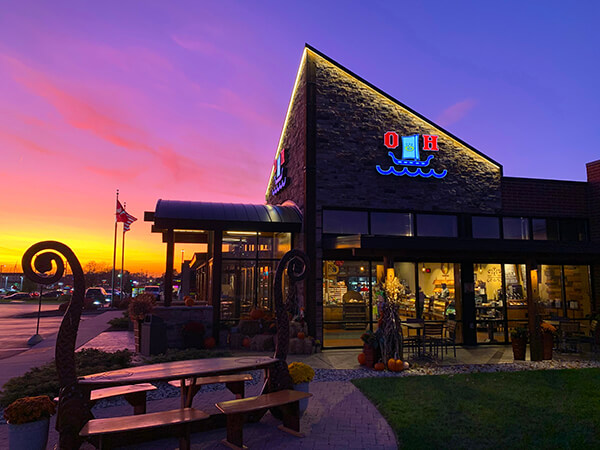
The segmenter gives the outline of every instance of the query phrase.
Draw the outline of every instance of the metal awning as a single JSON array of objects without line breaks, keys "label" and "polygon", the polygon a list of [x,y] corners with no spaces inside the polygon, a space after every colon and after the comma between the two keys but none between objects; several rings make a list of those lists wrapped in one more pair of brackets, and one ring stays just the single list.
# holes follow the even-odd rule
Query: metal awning
[{"label": "metal awning", "polygon": [[145,221],[153,222],[153,232],[162,232],[166,230],[193,230],[248,231],[285,232],[299,232],[302,227],[302,213],[294,203],[287,202],[282,205],[270,205],[219,203],[169,200],[159,199],[154,212],[145,212]]}]

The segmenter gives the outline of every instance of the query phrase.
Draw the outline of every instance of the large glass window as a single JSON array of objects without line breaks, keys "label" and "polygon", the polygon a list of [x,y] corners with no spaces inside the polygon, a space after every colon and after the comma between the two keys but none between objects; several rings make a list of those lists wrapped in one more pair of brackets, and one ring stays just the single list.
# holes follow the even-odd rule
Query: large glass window
[{"label": "large glass window", "polygon": [[231,232],[224,232],[222,240],[222,252],[223,258],[256,258],[257,246],[257,233]]},{"label": "large glass window", "polygon": [[477,338],[477,342],[493,343],[494,342],[505,342],[506,333],[505,332],[505,295],[502,283],[502,266],[499,264],[474,264],[474,287],[476,314]]},{"label": "large glass window", "polygon": [[238,320],[242,315],[249,314],[255,303],[255,299],[256,291],[255,287],[256,273],[256,262],[247,260],[239,260],[235,261],[224,261],[222,269],[221,300],[221,320]]},{"label": "large glass window", "polygon": [[473,238],[490,239],[500,239],[500,232],[499,217],[472,216],[472,234]]},{"label": "large glass window", "polygon": [[323,210],[323,233],[348,234],[368,234],[368,213],[365,211],[352,211],[330,210]]},{"label": "large glass window", "polygon": [[539,282],[538,291],[539,295],[538,306],[538,312],[544,317],[552,318],[555,317],[563,317],[562,272],[561,266],[557,265],[539,265],[538,284]]},{"label": "large glass window", "polygon": [[376,235],[407,236],[413,236],[412,218],[412,214],[408,213],[371,212],[371,234]]},{"label": "large glass window", "polygon": [[457,220],[457,216],[447,215],[423,214],[417,214],[417,235],[425,237],[457,237],[458,233]]},{"label": "large glass window", "polygon": [[[591,312],[591,294],[589,272],[589,266],[584,265],[578,266],[564,266],[565,300],[567,313],[567,317],[574,319],[582,319],[588,316]],[[588,322],[583,320],[582,325],[588,327]]]},{"label": "large glass window", "polygon": [[453,263],[437,263],[418,263],[418,270],[419,281],[418,286],[422,293],[417,295],[417,300],[416,304],[417,316],[427,320],[442,321],[448,319],[456,319],[462,317],[461,303],[457,301],[456,289],[455,272]]},{"label": "large glass window", "polygon": [[360,337],[369,326],[370,312],[370,289],[375,280],[369,270],[369,261],[323,261],[323,303],[324,325],[324,346],[333,347],[358,346],[363,345]]},{"label": "large glass window", "polygon": [[508,327],[513,328],[520,325],[525,325],[527,322],[527,289],[526,266],[523,264],[504,264],[505,280],[505,286],[504,290],[506,297],[507,309]]},{"label": "large glass window", "polygon": [[513,217],[504,217],[503,220],[503,233],[505,239],[512,239],[525,240],[529,239],[529,223],[527,218],[519,217],[521,218]]},{"label": "large glass window", "polygon": [[388,295],[395,296],[395,301],[399,306],[399,316],[403,319],[416,317],[415,299],[416,295],[415,272],[415,267],[414,263],[408,262],[395,262],[393,268],[388,268],[385,274],[383,272],[383,264],[377,266],[377,278],[381,287],[385,281],[388,291]]}]

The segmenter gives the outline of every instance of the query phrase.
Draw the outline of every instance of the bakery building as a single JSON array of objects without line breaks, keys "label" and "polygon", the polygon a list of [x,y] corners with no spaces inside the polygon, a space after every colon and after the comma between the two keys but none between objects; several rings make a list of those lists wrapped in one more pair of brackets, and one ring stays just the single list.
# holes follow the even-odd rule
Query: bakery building
[{"label": "bakery building", "polygon": [[215,331],[233,325],[255,308],[272,309],[274,273],[280,256],[292,247],[306,251],[312,266],[303,288],[303,305],[310,333],[322,341],[324,347],[359,347],[362,332],[378,327],[378,295],[384,283],[396,295],[402,317],[436,321],[457,320],[457,342],[468,344],[509,343],[509,329],[528,322],[533,314],[579,321],[583,332],[589,330],[589,316],[598,310],[597,296],[600,291],[600,160],[587,164],[587,182],[580,182],[503,177],[503,166],[313,48],[305,46],[266,192],[266,205],[210,204],[210,199],[194,202],[159,200],[154,212],[145,213],[155,232],[161,233],[167,248],[165,286],[171,285],[175,243],[206,243],[206,251],[185,262],[182,272],[198,299],[211,306]]}]

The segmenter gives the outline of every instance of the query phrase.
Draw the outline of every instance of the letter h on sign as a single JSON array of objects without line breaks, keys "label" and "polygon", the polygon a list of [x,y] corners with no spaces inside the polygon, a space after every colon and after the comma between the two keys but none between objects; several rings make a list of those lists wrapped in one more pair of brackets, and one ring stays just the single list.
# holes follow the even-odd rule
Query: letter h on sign
[{"label": "letter h on sign", "polygon": [[437,143],[437,140],[438,136],[434,135],[423,135],[423,150],[428,151],[439,151]]}]

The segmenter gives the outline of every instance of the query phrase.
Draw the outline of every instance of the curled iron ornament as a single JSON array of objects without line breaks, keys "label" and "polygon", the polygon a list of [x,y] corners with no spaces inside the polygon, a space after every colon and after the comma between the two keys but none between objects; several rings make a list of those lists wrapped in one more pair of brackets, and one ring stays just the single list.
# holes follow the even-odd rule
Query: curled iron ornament
[{"label": "curled iron ornament", "polygon": [[[62,257],[56,252],[65,251],[59,246],[64,246],[68,251],[72,253],[69,248],[55,241],[45,241],[33,245],[24,253],[22,260],[22,266],[25,276],[32,281],[39,284],[46,285],[53,284],[60,280],[63,276],[65,271],[65,266]],[[55,272],[50,275],[45,275],[53,269],[53,261],[56,266]]]}]

